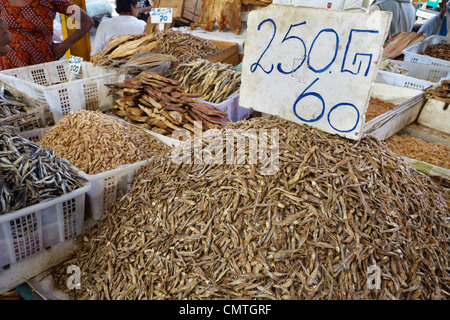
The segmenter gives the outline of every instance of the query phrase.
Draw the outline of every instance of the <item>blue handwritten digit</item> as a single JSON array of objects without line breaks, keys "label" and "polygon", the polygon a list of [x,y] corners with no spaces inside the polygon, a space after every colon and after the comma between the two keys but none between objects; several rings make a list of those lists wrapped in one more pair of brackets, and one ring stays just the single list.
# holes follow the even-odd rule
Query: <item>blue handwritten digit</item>
[{"label": "blue handwritten digit", "polygon": [[[319,120],[323,117],[325,110],[325,104],[324,100],[321,95],[315,92],[311,92],[305,93],[308,89],[314,85],[319,79],[320,78],[316,78],[299,96],[294,103],[293,107],[293,111],[296,116],[296,117],[305,122],[315,122]],[[298,114],[296,109],[298,102],[308,96],[313,96],[319,99],[322,105],[322,110],[320,114],[316,117],[312,119],[307,119],[303,118]]]},{"label": "blue handwritten digit", "polygon": [[[339,43],[339,37],[335,30],[328,28],[320,31],[314,39],[311,45],[310,49],[308,53],[308,59],[307,63],[309,69],[316,73],[321,73],[326,71],[334,62],[337,56]],[[335,50],[334,55],[330,62],[324,67],[318,70],[311,66],[310,62],[311,52],[317,39],[324,32],[329,32],[334,34],[336,39],[335,44]],[[326,47],[331,47],[328,43]]]},{"label": "blue handwritten digit", "polygon": [[[358,124],[359,122],[360,115],[359,111],[356,107],[355,105],[348,103],[340,103],[338,104],[337,104],[333,107],[330,110],[327,117],[329,125],[335,130],[339,132],[350,132],[354,130]],[[330,118],[331,113],[335,110],[343,106],[349,106],[355,109],[357,114],[357,117],[355,125],[350,129],[346,130],[343,130],[339,129],[332,125]]]},{"label": "blue handwritten digit", "polygon": [[[354,75],[358,75],[359,74],[361,69],[362,61],[359,62],[359,64],[357,72],[355,72],[345,68],[345,65],[347,60],[347,56],[352,40],[352,36],[354,32],[357,33],[368,33],[375,34],[380,32],[376,30],[369,30],[351,29],[345,51],[341,69],[341,72],[348,72]],[[373,56],[372,52],[371,54],[365,53],[356,53],[353,60],[352,65],[355,65],[356,63],[357,58],[366,57],[370,58],[365,71],[364,76],[367,76],[369,71]]]},{"label": "blue handwritten digit", "polygon": [[303,64],[306,58],[306,46],[303,40],[300,38],[296,36],[288,36],[292,28],[307,24],[305,23],[307,22],[300,22],[302,23],[295,24],[291,24],[289,29],[284,38],[281,42],[282,43],[290,39],[295,39],[299,40],[302,44],[303,45],[303,49],[304,55],[303,53],[303,58],[300,64],[292,70],[290,71],[284,71],[282,68],[282,64],[278,62],[277,68],[280,73],[286,74],[290,74],[298,70]]},{"label": "blue handwritten digit", "polygon": [[274,29],[272,37],[269,43],[266,48],[261,55],[256,63],[253,63],[250,68],[250,70],[253,74],[256,70],[258,66],[259,67],[267,74],[269,74],[272,72],[273,68],[273,63],[271,66],[269,71],[267,71],[261,66],[260,62],[262,58],[270,46],[275,36],[276,32],[276,26],[275,22],[271,19],[265,19],[267,20],[263,20],[259,25],[257,30],[260,31],[261,27],[264,23],[269,22],[273,24]]}]

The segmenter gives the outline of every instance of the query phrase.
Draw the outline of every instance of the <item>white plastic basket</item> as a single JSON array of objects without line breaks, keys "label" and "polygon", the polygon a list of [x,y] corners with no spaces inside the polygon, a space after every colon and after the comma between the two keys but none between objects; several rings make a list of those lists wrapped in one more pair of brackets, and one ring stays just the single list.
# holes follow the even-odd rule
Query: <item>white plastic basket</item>
[{"label": "white plastic basket", "polygon": [[55,123],[71,111],[80,109],[93,110],[106,110],[110,108],[113,102],[113,95],[108,95],[109,91],[105,84],[118,82],[120,80],[117,72],[107,68],[99,66],[95,66],[89,62],[82,62],[80,73],[75,76],[72,80],[68,81],[70,74],[68,70],[69,60],[59,60],[30,66],[0,71],[0,80],[35,99],[48,104],[52,112]]},{"label": "white plastic basket", "polygon": [[40,203],[9,213],[0,216],[0,268],[18,262],[38,253],[47,248],[58,243],[63,242],[76,236],[82,233],[83,229],[85,208],[85,194],[92,186],[88,183],[81,187],[71,192],[54,199],[44,201]]},{"label": "white plastic basket", "polygon": [[24,138],[35,143],[42,139],[43,139],[44,135],[47,130],[51,128],[52,127],[46,127],[44,128],[37,128],[32,130],[20,132],[18,134]]},{"label": "white plastic basket", "polygon": [[406,74],[401,74],[383,70],[377,70],[376,82],[378,82],[421,90],[431,86],[442,79],[450,76],[450,66],[443,66],[402,61],[397,61],[386,59],[386,60],[398,65],[401,68],[407,70]]},{"label": "white plastic basket", "polygon": [[450,66],[450,62],[442,59],[438,59],[433,57],[422,54],[428,46],[432,44],[449,43],[450,41],[450,37],[439,36],[435,36],[437,35],[428,37],[421,41],[403,50],[402,52],[404,55],[404,61],[416,63],[428,64],[442,66]]},{"label": "white plastic basket", "polygon": [[104,212],[113,206],[121,192],[124,193],[130,189],[134,177],[140,173],[149,160],[144,160],[133,164],[124,165],[112,170],[92,175],[87,174],[81,170],[76,172],[82,177],[88,180],[91,185],[91,190],[87,192],[86,203],[86,216],[95,220],[100,220],[102,217]]},{"label": "white plastic basket", "polygon": [[252,111],[252,109],[242,107],[239,105],[239,101],[240,93],[236,93],[227,98],[226,100],[216,104],[216,103],[209,102],[198,98],[197,99],[201,101],[209,104],[222,111],[227,113],[229,119],[233,122],[235,122],[248,119]]}]

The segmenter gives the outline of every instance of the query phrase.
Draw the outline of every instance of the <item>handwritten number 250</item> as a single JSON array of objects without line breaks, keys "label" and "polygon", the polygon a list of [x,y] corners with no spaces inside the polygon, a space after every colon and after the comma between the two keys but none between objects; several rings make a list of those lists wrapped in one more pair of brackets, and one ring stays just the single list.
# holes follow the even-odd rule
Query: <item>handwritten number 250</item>
[{"label": "handwritten number 250", "polygon": [[[281,44],[289,40],[297,40],[301,43],[301,47],[304,53],[302,56],[301,62],[295,67],[289,71],[284,70],[281,63],[277,63],[277,69],[280,73],[285,74],[289,74],[293,73],[299,69],[304,63],[308,56],[307,63],[309,69],[316,73],[320,73],[325,71],[332,65],[336,58],[338,50],[339,42],[339,37],[337,33],[332,29],[327,28],[320,31],[314,39],[308,52],[304,41],[300,37],[292,35],[289,35],[294,28],[306,25],[306,22],[302,22],[297,24],[291,24],[281,43]],[[322,33],[332,33],[335,37],[335,50],[334,55],[330,62],[326,66],[322,68],[315,68],[311,66],[309,58],[316,42],[316,41]],[[253,74],[257,69],[258,67],[267,74],[270,74],[274,68],[273,63],[268,70],[264,69],[264,68],[261,64],[261,60],[271,45],[275,37],[277,31],[277,27],[275,22],[271,19],[264,19],[258,26],[258,31],[260,31],[262,26],[266,23],[271,23],[273,26],[273,31],[272,36],[267,46],[261,54],[259,58],[256,62],[251,65],[250,70]]]}]

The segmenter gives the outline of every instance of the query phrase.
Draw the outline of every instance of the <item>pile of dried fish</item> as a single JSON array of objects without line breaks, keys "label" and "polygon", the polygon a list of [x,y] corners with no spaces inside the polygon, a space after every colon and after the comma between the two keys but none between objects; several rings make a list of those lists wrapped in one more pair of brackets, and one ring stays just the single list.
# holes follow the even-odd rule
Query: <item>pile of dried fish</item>
[{"label": "pile of dried fish", "polygon": [[175,30],[168,30],[164,31],[158,31],[153,34],[160,43],[158,47],[156,47],[154,51],[172,55],[181,61],[192,60],[200,58],[205,58],[218,52],[221,50],[218,46],[211,42],[210,40],[195,36],[191,34]]},{"label": "pile of dried fish", "polygon": [[418,33],[414,32],[401,32],[388,39],[384,45],[383,50],[383,59],[394,59],[402,55],[402,51],[407,48],[425,39],[426,35],[422,32]]},{"label": "pile of dried fish", "polygon": [[8,127],[0,126],[0,215],[18,210],[41,202],[50,199],[55,198],[72,191],[84,185],[86,181],[75,173],[70,164],[65,160],[55,155],[53,151],[45,149],[36,144],[21,137]]},{"label": "pile of dried fish", "polygon": [[91,57],[91,61],[96,65],[102,66],[103,65],[110,65],[117,61],[121,61],[126,60],[138,53],[147,51],[151,51],[160,44],[153,35],[144,35],[146,34],[134,35],[126,34],[114,38],[108,42],[108,44],[103,51],[100,52]]},{"label": "pile of dried fish", "polygon": [[233,68],[232,70],[232,65],[218,62],[214,63],[210,61],[202,59],[199,59],[193,62],[185,63],[178,65],[178,67],[167,75],[167,77],[181,82],[180,88],[186,92],[196,94],[203,100],[214,103],[219,103],[225,100],[231,95],[240,91],[241,79],[241,73]]},{"label": "pile of dried fish", "polygon": [[423,91],[427,93],[427,98],[430,99],[435,99],[448,103],[450,102],[450,79],[445,79],[447,80],[442,80],[440,85],[438,85],[432,86],[423,90]]},{"label": "pile of dried fish", "polygon": [[[153,160],[134,182],[129,192],[122,197],[91,232],[84,236],[81,249],[71,258],[54,269],[52,273],[61,290],[68,292],[76,299],[370,299],[446,299],[450,298],[449,194],[432,184],[428,177],[416,171],[401,158],[386,148],[383,142],[368,137],[356,142],[277,118],[260,118],[228,124],[229,128],[244,130],[231,132],[235,141],[247,133],[249,140],[265,131],[273,137],[271,129],[279,129],[279,144],[269,145],[270,155],[279,152],[279,168],[273,175],[262,175],[264,159],[255,164],[209,164],[192,161],[188,164],[175,164],[169,153]],[[81,268],[81,290],[67,290],[67,268],[70,264]],[[181,150],[200,142],[204,154],[211,142],[197,137],[181,144]],[[228,134],[222,129],[222,139]]]},{"label": "pile of dried fish", "polygon": [[10,86],[0,82],[0,123],[3,125],[13,126],[20,131],[25,131],[43,127],[53,122],[53,118],[47,106]]},{"label": "pile of dried fish", "polygon": [[68,160],[79,169],[89,174],[95,174],[111,170],[123,165],[134,163],[148,159],[167,150],[167,146],[142,130],[114,117],[102,113],[98,111],[77,110],[71,112],[60,120],[54,127],[46,131],[42,140],[37,143],[43,146],[53,149],[56,154]]},{"label": "pile of dried fish", "polygon": [[381,70],[395,73],[405,75],[408,73],[408,70],[402,67],[398,61],[385,59],[379,63],[378,69]]},{"label": "pile of dried fish", "polygon": [[441,59],[448,61],[450,61],[450,43],[447,43],[443,42],[445,43],[432,44],[428,46],[427,47],[424,51],[423,54],[434,58]]},{"label": "pile of dried fish", "polygon": [[150,72],[143,72],[137,77],[118,84],[108,84],[106,85],[114,90],[116,94],[123,95],[113,103],[111,111],[116,115],[131,123],[164,135],[170,136],[174,130],[185,129],[192,133],[194,132],[194,125],[195,121],[201,121],[204,130],[215,128],[219,128],[230,120],[226,118],[227,114],[211,105],[192,98],[194,95],[183,92],[179,89],[180,82],[160,76],[158,74]]},{"label": "pile of dried fish", "polygon": [[398,154],[409,158],[422,161],[443,168],[450,169],[450,146],[436,142],[428,142],[414,136],[407,134],[396,134],[389,138],[386,142],[389,149]]},{"label": "pile of dried fish", "polygon": [[172,67],[176,67],[180,62],[178,59],[171,55],[156,53],[148,51],[144,51],[136,54],[129,59],[118,64],[112,64],[111,67],[119,66],[119,73],[125,73],[130,75],[135,76],[144,71],[157,72],[155,73],[161,74]]},{"label": "pile of dried fish", "polygon": [[367,122],[377,117],[382,114],[383,114],[397,106],[396,104],[385,101],[379,98],[371,97],[370,96],[369,104],[367,110],[365,114],[365,122]]}]

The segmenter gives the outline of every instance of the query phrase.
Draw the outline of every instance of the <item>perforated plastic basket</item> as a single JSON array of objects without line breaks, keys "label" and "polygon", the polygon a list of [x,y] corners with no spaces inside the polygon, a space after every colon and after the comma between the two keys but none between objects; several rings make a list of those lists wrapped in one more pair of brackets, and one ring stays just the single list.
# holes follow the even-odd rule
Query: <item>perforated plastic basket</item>
[{"label": "perforated plastic basket", "polygon": [[69,60],[60,60],[56,61],[19,68],[0,71],[0,80],[35,99],[48,104],[53,114],[55,123],[71,111],[80,109],[93,110],[106,110],[111,107],[113,100],[113,95],[108,95],[109,89],[104,84],[120,82],[119,76],[117,72],[107,68],[99,66],[95,66],[89,62],[82,62],[80,73],[73,77],[73,80],[68,81],[71,75],[68,70]]},{"label": "perforated plastic basket", "polygon": [[85,206],[85,194],[92,186],[88,182],[86,185],[60,197],[42,202],[14,212],[0,215],[0,268],[5,266],[25,259],[40,252],[46,248],[74,237],[82,233],[84,220]]},{"label": "perforated plastic basket", "polygon": [[122,191],[123,195],[126,191],[130,189],[134,177],[140,173],[149,160],[145,160],[133,164],[125,165],[119,167],[115,169],[92,175],[87,174],[80,170],[78,174],[89,181],[91,185],[91,189],[87,192],[86,207],[86,216],[95,220],[100,220],[102,217],[104,212],[113,206]]},{"label": "perforated plastic basket", "polygon": [[248,119],[252,111],[252,109],[242,107],[239,105],[239,101],[240,93],[235,93],[220,103],[214,103],[202,100],[203,99],[197,98],[197,99],[203,102],[205,102],[213,106],[222,111],[227,113],[229,119],[233,122],[235,122]]},{"label": "perforated plastic basket", "polygon": [[399,67],[407,70],[406,74],[400,74],[383,70],[377,70],[376,82],[378,82],[421,90],[433,85],[433,84],[450,75],[450,66],[443,66],[402,61],[397,61],[387,60],[399,65]]},{"label": "perforated plastic basket", "polygon": [[402,52],[404,55],[404,61],[418,63],[435,65],[442,66],[450,66],[450,62],[442,59],[438,59],[427,55],[422,54],[428,46],[432,44],[449,43],[450,41],[450,37],[438,36],[436,35],[428,37],[421,41],[403,50]]}]

